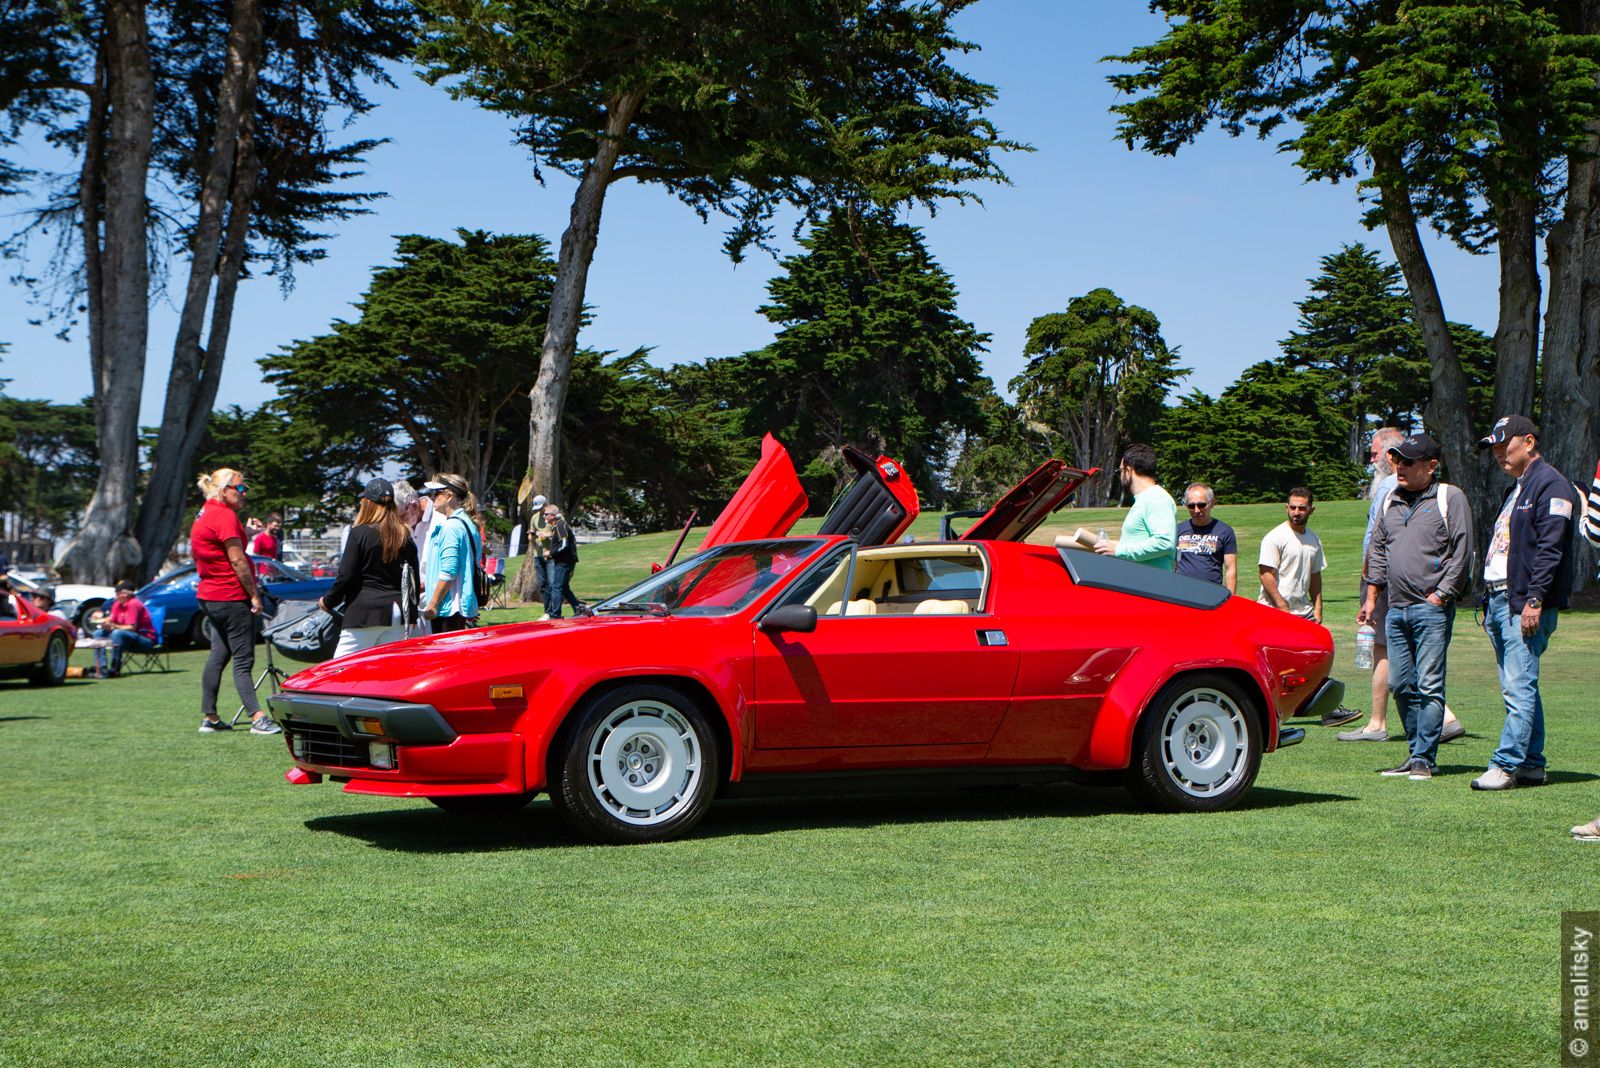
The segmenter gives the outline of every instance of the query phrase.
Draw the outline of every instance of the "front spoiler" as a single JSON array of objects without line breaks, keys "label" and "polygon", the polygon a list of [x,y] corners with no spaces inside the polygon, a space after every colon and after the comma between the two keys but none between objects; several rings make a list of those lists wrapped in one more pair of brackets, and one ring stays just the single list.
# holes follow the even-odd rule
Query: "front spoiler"
[{"label": "front spoiler", "polygon": [[[267,702],[280,725],[291,717],[334,728],[347,738],[364,741],[381,739],[401,744],[420,745],[447,745],[456,739],[457,733],[432,705],[360,697],[281,691],[270,696]],[[358,729],[352,721],[354,717],[378,720],[383,730],[375,734]]]}]

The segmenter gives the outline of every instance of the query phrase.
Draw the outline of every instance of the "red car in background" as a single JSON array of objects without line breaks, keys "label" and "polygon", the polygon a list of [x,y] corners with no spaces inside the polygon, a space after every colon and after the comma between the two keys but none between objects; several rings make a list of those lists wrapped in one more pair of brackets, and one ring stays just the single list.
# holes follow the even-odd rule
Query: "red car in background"
[{"label": "red car in background", "polygon": [[1153,807],[1208,811],[1235,805],[1251,787],[1263,754],[1304,737],[1283,721],[1337,706],[1344,686],[1328,677],[1334,653],[1327,629],[1195,580],[1083,551],[1024,542],[1089,474],[1050,460],[960,535],[936,542],[898,543],[918,512],[916,492],[893,459],[850,454],[860,476],[812,536],[787,536],[807,504],[787,453],[769,435],[761,461],[692,557],[595,606],[596,616],[471,630],[374,648],[299,672],[269,702],[294,757],[290,782],[340,781],[347,792],[428,799],[451,812],[514,810],[546,790],[561,816],[582,835],[610,842],[644,842],[681,835],[700,819],[715,795],[843,790],[894,783],[1025,783],[1115,777]]},{"label": "red car in background", "polygon": [[66,676],[68,661],[75,645],[74,627],[60,617],[40,611],[26,594],[0,590],[0,679],[26,676],[31,683],[38,685],[60,684]]}]

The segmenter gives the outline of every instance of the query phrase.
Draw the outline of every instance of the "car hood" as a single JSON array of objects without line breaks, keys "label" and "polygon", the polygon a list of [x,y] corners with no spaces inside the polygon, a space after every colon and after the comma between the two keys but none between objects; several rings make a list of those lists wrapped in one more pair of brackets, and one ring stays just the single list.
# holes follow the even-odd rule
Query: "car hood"
[{"label": "car hood", "polygon": [[115,592],[113,587],[88,584],[61,584],[54,587],[57,602],[68,601],[82,601],[96,598],[106,600],[114,598]]},{"label": "car hood", "polygon": [[1023,541],[1052,513],[1065,505],[1075,490],[1085,481],[1099,472],[1099,467],[1086,470],[1070,467],[1061,459],[1051,459],[1042,464],[1008,492],[958,540]]},{"label": "car hood", "polygon": [[[500,625],[412,639],[370,648],[309,667],[287,678],[282,688],[291,691],[415,700],[427,703],[439,700],[454,707],[481,703],[480,683],[532,680],[563,663],[617,661],[618,650],[631,650],[632,664],[648,664],[648,650],[666,646],[696,645],[694,636],[682,633],[719,626],[736,617],[664,617],[649,615],[593,617]],[[655,633],[668,626],[675,629],[672,643]]]}]

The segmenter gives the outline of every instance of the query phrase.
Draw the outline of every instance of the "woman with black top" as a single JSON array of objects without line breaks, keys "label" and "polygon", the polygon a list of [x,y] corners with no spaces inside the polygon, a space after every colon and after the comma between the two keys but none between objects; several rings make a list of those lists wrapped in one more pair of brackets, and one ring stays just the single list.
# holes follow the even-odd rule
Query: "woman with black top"
[{"label": "woman with black top", "polygon": [[415,625],[420,584],[417,551],[410,532],[396,510],[391,482],[377,477],[366,484],[360,496],[358,513],[348,537],[335,583],[318,605],[329,612],[343,607],[343,627],[335,652],[335,657],[408,637],[407,629]]}]

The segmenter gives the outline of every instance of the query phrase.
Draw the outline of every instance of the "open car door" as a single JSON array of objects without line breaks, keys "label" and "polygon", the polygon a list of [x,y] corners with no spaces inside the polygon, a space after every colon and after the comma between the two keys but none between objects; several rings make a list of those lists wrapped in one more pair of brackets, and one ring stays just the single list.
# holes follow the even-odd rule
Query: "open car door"
[{"label": "open car door", "polygon": [[1084,470],[1067,466],[1064,460],[1052,459],[1042,464],[1008,492],[970,528],[955,540],[1023,541],[1051,514],[1065,505],[1073,493],[1083,482],[1099,473],[1099,468]]},{"label": "open car door", "polygon": [[[842,492],[823,521],[819,534],[848,534],[864,546],[888,544],[898,539],[918,516],[920,507],[916,491],[899,463],[884,455],[873,460],[858,450],[846,446],[844,456],[858,474],[854,482]],[[783,537],[805,512],[809,502],[799,482],[792,460],[782,445],[769,433],[763,437],[761,458],[709,530],[700,547],[701,551],[726,543]]]}]

